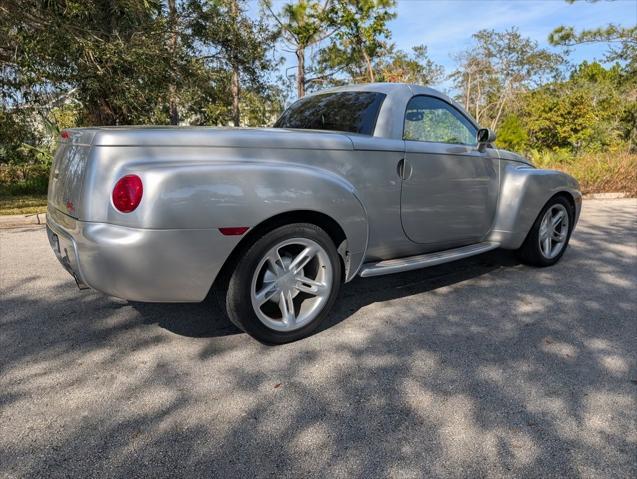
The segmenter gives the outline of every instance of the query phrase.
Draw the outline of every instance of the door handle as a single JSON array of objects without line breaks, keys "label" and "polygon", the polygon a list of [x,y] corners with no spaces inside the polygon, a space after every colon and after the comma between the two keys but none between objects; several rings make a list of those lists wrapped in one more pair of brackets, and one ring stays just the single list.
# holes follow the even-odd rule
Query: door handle
[{"label": "door handle", "polygon": [[403,157],[402,159],[400,159],[397,165],[397,172],[398,176],[402,179],[404,179],[403,174],[404,176],[404,172],[405,160]]},{"label": "door handle", "polygon": [[412,170],[412,169],[408,161],[404,158],[403,158],[398,162],[397,167],[397,173],[399,177],[403,180],[407,180],[411,176]]}]

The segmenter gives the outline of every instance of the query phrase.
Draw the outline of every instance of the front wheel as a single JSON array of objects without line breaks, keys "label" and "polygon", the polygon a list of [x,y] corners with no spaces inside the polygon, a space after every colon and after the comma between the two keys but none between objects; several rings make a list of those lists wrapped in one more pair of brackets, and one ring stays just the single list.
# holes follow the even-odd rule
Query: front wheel
[{"label": "front wheel", "polygon": [[541,267],[553,265],[558,262],[566,250],[574,224],[574,214],[572,206],[565,198],[559,196],[549,200],[540,213],[518,253],[521,260],[528,264]]},{"label": "front wheel", "polygon": [[259,341],[272,344],[281,344],[300,339],[309,335],[315,330],[328,313],[338,294],[341,280],[341,263],[334,244],[325,231],[313,224],[297,223],[279,227],[269,232],[250,246],[238,262],[229,280],[225,303],[228,316],[238,326]]}]

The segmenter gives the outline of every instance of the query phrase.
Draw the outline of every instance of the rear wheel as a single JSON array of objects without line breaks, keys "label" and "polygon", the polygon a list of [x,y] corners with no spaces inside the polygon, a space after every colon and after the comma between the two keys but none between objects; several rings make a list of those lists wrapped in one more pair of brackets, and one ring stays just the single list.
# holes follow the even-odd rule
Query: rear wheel
[{"label": "rear wheel", "polygon": [[519,259],[528,264],[542,267],[552,265],[558,262],[567,248],[573,226],[574,216],[573,208],[564,197],[559,196],[549,200],[540,213],[522,246],[518,251]]},{"label": "rear wheel", "polygon": [[332,240],[324,230],[313,224],[295,223],[274,229],[252,244],[241,257],[229,279],[225,302],[227,314],[236,325],[258,340],[269,344],[280,344],[300,339],[312,333],[326,316],[334,302],[339,291],[341,278],[341,263]]}]

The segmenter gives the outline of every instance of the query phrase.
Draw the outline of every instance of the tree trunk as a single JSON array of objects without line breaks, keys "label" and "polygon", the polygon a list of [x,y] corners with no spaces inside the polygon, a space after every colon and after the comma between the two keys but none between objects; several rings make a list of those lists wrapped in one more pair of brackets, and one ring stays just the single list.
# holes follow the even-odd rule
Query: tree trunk
[{"label": "tree trunk", "polygon": [[363,47],[362,51],[367,67],[368,74],[370,82],[373,83],[375,82],[375,77],[372,66],[370,57],[367,53]]},{"label": "tree trunk", "polygon": [[476,97],[475,106],[475,119],[478,124],[480,124],[480,118],[479,103],[481,99],[481,86],[479,80],[477,84],[478,92]]},{"label": "tree trunk", "polygon": [[[170,32],[169,45],[173,62],[176,51],[178,35],[177,32],[177,23],[176,0],[168,0],[168,4]],[[179,125],[179,115],[177,105],[177,99],[176,86],[173,81],[169,86],[169,109],[170,125]],[[172,66],[174,70],[174,65],[172,65]]]},{"label": "tree trunk", "polygon": [[507,98],[509,94],[509,87],[508,84],[505,88],[505,91],[500,100],[500,102],[496,116],[492,121],[491,126],[491,130],[495,130],[500,118],[503,111],[503,108],[507,100]]},{"label": "tree trunk", "polygon": [[297,95],[299,99],[305,96],[305,66],[304,47],[298,46],[296,51],[297,63],[297,76],[296,80],[297,86]]},{"label": "tree trunk", "polygon": [[232,77],[231,82],[232,106],[232,120],[235,127],[240,126],[240,105],[239,107],[240,92],[239,69],[237,65],[233,65]]},{"label": "tree trunk", "polygon": [[[231,53],[232,73],[231,83],[232,105],[232,120],[235,127],[240,127],[240,108],[239,104],[240,96],[240,73],[237,58],[239,53],[236,50]],[[234,28],[235,35],[238,27],[237,23],[238,13],[238,9],[237,0],[231,0],[231,11],[232,21],[235,23]],[[236,49],[237,42],[234,42],[234,48]]]},{"label": "tree trunk", "polygon": [[469,111],[471,88],[472,76],[470,72],[469,72],[467,81],[467,85],[465,91],[465,108],[468,112]]},{"label": "tree trunk", "polygon": [[89,124],[95,126],[115,126],[119,124],[118,118],[117,116],[108,102],[108,101],[105,97],[98,100],[95,103],[91,102],[87,109],[87,119]]}]

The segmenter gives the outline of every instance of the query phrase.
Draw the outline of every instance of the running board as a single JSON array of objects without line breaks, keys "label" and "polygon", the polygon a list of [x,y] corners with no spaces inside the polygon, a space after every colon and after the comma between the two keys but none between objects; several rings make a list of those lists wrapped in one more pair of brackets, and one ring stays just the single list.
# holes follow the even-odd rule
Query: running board
[{"label": "running board", "polygon": [[479,254],[498,248],[501,244],[493,242],[483,242],[448,250],[432,253],[381,261],[376,263],[367,263],[363,265],[359,274],[362,277],[366,277],[382,275],[403,272],[437,265],[458,260]]}]

